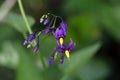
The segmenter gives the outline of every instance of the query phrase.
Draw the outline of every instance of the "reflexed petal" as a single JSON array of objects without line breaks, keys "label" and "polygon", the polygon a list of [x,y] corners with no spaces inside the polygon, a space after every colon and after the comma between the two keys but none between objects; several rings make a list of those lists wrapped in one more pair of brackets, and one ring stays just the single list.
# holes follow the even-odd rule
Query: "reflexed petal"
[{"label": "reflexed petal", "polygon": [[60,48],[61,49],[57,49],[56,52],[60,53],[64,53],[64,50]]},{"label": "reflexed petal", "polygon": [[61,27],[64,31],[65,32],[66,32],[67,26],[67,25],[63,20],[60,25]]},{"label": "reflexed petal", "polygon": [[69,48],[70,51],[73,50],[73,49],[76,45],[75,41],[72,46],[72,47]]},{"label": "reflexed petal", "polygon": [[57,40],[59,37],[64,37],[64,32],[62,28],[60,27],[58,27],[55,32],[54,35],[54,36]]},{"label": "reflexed petal", "polygon": [[75,42],[74,44],[71,38],[70,41],[68,45],[67,44],[67,49],[71,51],[75,46],[76,44]]},{"label": "reflexed petal", "polygon": [[67,46],[68,49],[72,47],[73,43],[72,39],[70,39],[70,41],[68,45]]},{"label": "reflexed petal", "polygon": [[59,32],[59,28],[57,28],[54,33],[54,37],[57,38],[59,37],[58,32]]}]

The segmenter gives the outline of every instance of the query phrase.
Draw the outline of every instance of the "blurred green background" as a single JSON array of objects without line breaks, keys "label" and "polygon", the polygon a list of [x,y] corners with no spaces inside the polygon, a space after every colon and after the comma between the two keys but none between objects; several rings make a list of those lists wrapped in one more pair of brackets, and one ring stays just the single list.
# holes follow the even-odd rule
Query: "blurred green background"
[{"label": "blurred green background", "polygon": [[[69,38],[74,38],[72,39],[76,42],[76,46],[75,48],[71,53],[71,57],[70,61],[67,59],[65,59],[64,63],[61,65],[57,62],[50,66],[47,63],[47,61],[53,51],[55,46],[56,46],[55,39],[50,35],[43,40],[40,41],[40,49],[41,53],[44,57],[45,63],[47,65],[48,79],[51,80],[120,80],[120,0],[22,0],[23,5],[30,25],[33,31],[44,27],[40,25],[39,20],[42,15],[48,13],[48,12],[57,15],[61,16],[66,21],[68,26],[66,43],[70,42],[69,41]],[[33,48],[28,49],[24,46],[23,45],[24,39],[25,41],[24,35],[28,36],[28,32],[26,28],[26,26],[22,17],[17,3],[16,0],[0,0],[0,80],[46,80],[42,64],[39,58],[40,58],[37,54],[33,53]],[[45,37],[45,35],[41,35],[41,39]],[[11,9],[9,9],[11,5],[12,5]],[[7,11],[6,14],[3,12]],[[5,6],[6,2],[8,2],[7,5],[6,4]]]}]

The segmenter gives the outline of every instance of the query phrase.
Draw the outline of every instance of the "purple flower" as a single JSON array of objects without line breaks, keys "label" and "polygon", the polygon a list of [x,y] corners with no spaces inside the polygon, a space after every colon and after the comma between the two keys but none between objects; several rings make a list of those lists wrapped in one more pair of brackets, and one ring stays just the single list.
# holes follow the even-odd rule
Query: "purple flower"
[{"label": "purple flower", "polygon": [[64,55],[63,53],[59,61],[60,64],[63,64],[64,60]]},{"label": "purple flower", "polygon": [[66,57],[69,58],[70,57],[70,53],[69,55],[70,51],[72,51],[76,44],[74,43],[73,42],[71,38],[70,41],[68,45],[67,46],[63,45],[62,45],[58,42],[57,41],[58,47],[58,49],[56,51],[60,53],[65,53]]},{"label": "purple flower", "polygon": [[30,34],[28,38],[25,40],[23,44],[25,45],[29,44],[27,43],[33,41],[36,37],[36,32],[35,32],[31,34]]},{"label": "purple flower", "polygon": [[45,28],[44,33],[47,34],[50,32],[50,27],[46,27],[48,28]]},{"label": "purple flower", "polygon": [[66,32],[67,26],[67,25],[63,20],[60,24],[60,25],[64,32]]},{"label": "purple flower", "polygon": [[34,52],[37,52],[39,48],[39,44],[36,44],[34,47]]},{"label": "purple flower", "polygon": [[50,18],[49,17],[45,19],[43,24],[45,25],[49,23]]},{"label": "purple flower", "polygon": [[47,34],[50,32],[50,28],[54,19],[53,17],[52,20],[51,20],[49,25],[45,28],[44,33]]},{"label": "purple flower", "polygon": [[66,31],[65,31],[60,27],[58,27],[54,33],[54,36],[60,43],[62,46],[65,36],[66,38]]},{"label": "purple flower", "polygon": [[34,40],[36,37],[35,33],[31,33],[33,34],[30,34],[27,40],[30,41]]},{"label": "purple flower", "polygon": [[48,61],[48,64],[51,65],[54,61],[54,54],[52,54]]},{"label": "purple flower", "polygon": [[62,45],[66,36],[66,33],[67,25],[63,20],[60,24],[60,26],[55,30],[54,35],[54,36],[60,43]]}]

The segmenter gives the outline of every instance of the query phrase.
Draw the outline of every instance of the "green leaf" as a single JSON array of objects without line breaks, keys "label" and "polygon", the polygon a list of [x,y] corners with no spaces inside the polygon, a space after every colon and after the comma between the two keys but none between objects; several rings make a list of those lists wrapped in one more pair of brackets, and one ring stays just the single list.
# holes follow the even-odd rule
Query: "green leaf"
[{"label": "green leaf", "polygon": [[72,13],[76,14],[82,11],[87,11],[85,10],[89,11],[92,10],[96,10],[101,6],[99,5],[103,2],[100,0],[68,0],[64,3],[63,7],[63,11],[68,14],[68,15]]},{"label": "green leaf", "polygon": [[80,44],[79,47],[82,47],[91,43],[99,39],[100,35],[100,30],[95,21],[95,18],[93,14],[91,13],[85,13],[87,14],[83,14],[71,17],[68,18],[68,26],[70,28],[66,29],[68,30],[67,33],[68,34],[70,35],[66,35],[70,38],[70,37],[77,43],[75,44]]},{"label": "green leaf", "polygon": [[69,62],[68,59],[65,59],[65,60],[64,64],[60,66],[60,69],[66,74],[70,74],[75,72],[85,63],[92,57],[93,57],[96,52],[100,47],[101,44],[99,43],[95,43],[97,44],[94,44],[88,47],[82,49],[76,52],[71,54],[71,57]]},{"label": "green leaf", "polygon": [[12,40],[12,41],[16,39],[15,35],[16,36],[18,36],[18,34],[16,30],[10,27],[9,26],[9,25],[4,24],[0,24],[0,43],[1,45],[4,41],[9,40],[9,41]]},{"label": "green leaf", "polygon": [[[27,30],[25,23],[21,15],[18,14],[13,12],[9,12],[11,13],[7,13],[9,14],[5,17],[4,22],[5,23],[13,27],[17,30],[22,33],[25,33]],[[35,22],[33,18],[29,16],[27,16],[27,20],[28,20],[30,26],[32,27],[32,26]]]},{"label": "green leaf", "polygon": [[101,21],[104,25],[103,27],[107,30],[110,35],[112,35],[118,42],[120,39],[120,14],[119,16],[120,12],[119,9],[120,11],[120,6],[112,7],[103,6],[105,7],[101,8],[102,9],[98,11],[101,11],[99,12],[100,16],[99,17]]},{"label": "green leaf", "polygon": [[111,69],[112,65],[111,67],[111,64],[108,64],[111,62],[109,62],[105,59],[103,59],[103,57],[100,59],[96,58],[95,60],[95,58],[91,60],[83,66],[82,67],[80,70],[78,70],[76,75],[78,76],[83,80],[103,80],[108,77],[111,73],[112,70]]},{"label": "green leaf", "polygon": [[17,80],[41,80],[41,76],[40,71],[35,63],[36,63],[32,57],[34,56],[29,54],[31,53],[29,53],[25,51],[24,50],[21,45],[17,44],[17,46],[15,46],[19,53],[20,60],[19,61],[17,75]]},{"label": "green leaf", "polygon": [[[11,42],[7,41],[3,43],[1,43],[2,46],[2,50],[0,52],[0,65],[3,66],[9,67],[12,68],[16,68],[18,65],[19,59],[19,55],[17,51],[14,47],[12,43],[11,45]],[[9,47],[9,48],[8,49],[8,47]]]}]

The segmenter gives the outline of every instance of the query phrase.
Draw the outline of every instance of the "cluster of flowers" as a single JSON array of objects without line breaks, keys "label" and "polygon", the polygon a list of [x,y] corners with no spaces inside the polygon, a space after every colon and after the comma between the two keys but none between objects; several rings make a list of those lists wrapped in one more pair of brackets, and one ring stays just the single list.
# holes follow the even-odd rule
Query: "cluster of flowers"
[{"label": "cluster of flowers", "polygon": [[[53,55],[52,53],[48,61],[48,64],[52,64],[54,62],[55,58],[55,53],[61,53],[61,57],[59,61],[60,64],[62,64],[64,60],[64,58],[65,54],[67,58],[70,58],[70,51],[72,51],[76,44],[74,44],[76,43],[71,40],[73,39],[70,39],[70,43],[69,41],[68,45],[65,45],[63,44],[66,37],[67,24],[65,22],[60,16],[56,16],[52,14],[49,13],[44,15],[40,18],[40,23],[41,23],[46,26],[45,29],[33,32],[34,33],[30,34],[28,38],[24,41],[24,45],[27,45],[25,46],[30,47],[31,43],[36,39],[38,39],[37,42],[37,43],[34,47],[34,52],[37,52],[39,48],[39,34],[42,32],[46,34],[50,34],[48,33],[52,32],[54,37],[55,37],[57,45],[57,47],[54,52]],[[57,26],[55,25],[58,24]]]}]

